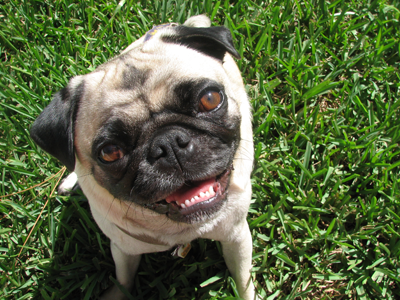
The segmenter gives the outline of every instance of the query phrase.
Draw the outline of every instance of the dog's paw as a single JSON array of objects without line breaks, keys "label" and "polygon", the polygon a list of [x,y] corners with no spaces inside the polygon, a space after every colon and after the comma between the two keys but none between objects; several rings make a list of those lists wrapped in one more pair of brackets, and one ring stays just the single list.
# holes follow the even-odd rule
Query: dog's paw
[{"label": "dog's paw", "polygon": [[77,180],[77,176],[75,172],[73,172],[64,179],[61,182],[58,188],[58,194],[61,195],[72,195],[78,188],[79,190],[79,185]]},{"label": "dog's paw", "polygon": [[125,294],[119,289],[117,285],[113,285],[105,291],[103,292],[99,298],[99,300],[129,300],[129,297],[125,296]]}]

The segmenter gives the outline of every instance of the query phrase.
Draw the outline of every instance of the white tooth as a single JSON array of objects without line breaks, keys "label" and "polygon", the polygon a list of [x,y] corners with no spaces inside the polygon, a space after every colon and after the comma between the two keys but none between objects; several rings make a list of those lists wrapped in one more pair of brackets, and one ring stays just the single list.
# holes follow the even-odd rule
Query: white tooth
[{"label": "white tooth", "polygon": [[201,192],[200,193],[200,197],[204,197],[205,195],[205,193]]},{"label": "white tooth", "polygon": [[193,199],[189,200],[193,203],[196,201],[195,198],[191,198]]},{"label": "white tooth", "polygon": [[208,197],[210,197],[210,195],[209,191],[206,191],[205,195]]},{"label": "white tooth", "polygon": [[213,187],[214,186],[210,186],[209,190],[210,194],[214,194],[215,193]]},{"label": "white tooth", "polygon": [[181,206],[182,208],[186,208],[185,204],[182,203]]},{"label": "white tooth", "polygon": [[185,203],[186,206],[188,206],[192,203],[188,200],[186,200]]},{"label": "white tooth", "polygon": [[199,196],[195,196],[194,198],[195,200],[199,200],[200,199]]}]

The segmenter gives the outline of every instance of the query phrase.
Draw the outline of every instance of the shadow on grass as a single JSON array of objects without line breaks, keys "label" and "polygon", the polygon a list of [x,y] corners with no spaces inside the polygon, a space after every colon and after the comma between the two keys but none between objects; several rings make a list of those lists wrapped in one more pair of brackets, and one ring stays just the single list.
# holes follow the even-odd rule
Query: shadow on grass
[{"label": "shadow on grass", "polygon": [[[52,257],[46,260],[44,264],[39,264],[38,268],[43,272],[37,283],[39,288],[36,294],[49,299],[95,299],[107,288],[112,285],[112,281],[115,277],[115,271],[108,240],[96,225],[89,211],[89,206],[86,199],[82,194],[73,196],[63,197],[64,203],[58,216],[57,233],[54,239],[54,252]],[[192,242],[192,248],[186,259],[171,257],[171,251],[143,255],[137,274],[134,280],[134,289],[131,296],[135,299],[211,299],[215,296],[220,299],[230,295],[227,285],[229,274],[222,256],[219,244],[206,240],[199,240]],[[211,278],[215,279],[208,284],[200,285]]]}]

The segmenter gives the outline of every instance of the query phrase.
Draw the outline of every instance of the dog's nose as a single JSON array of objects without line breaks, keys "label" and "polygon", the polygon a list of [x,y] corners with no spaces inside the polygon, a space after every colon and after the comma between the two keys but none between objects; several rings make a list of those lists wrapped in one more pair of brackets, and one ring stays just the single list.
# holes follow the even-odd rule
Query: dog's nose
[{"label": "dog's nose", "polygon": [[169,129],[169,130],[161,132],[154,138],[150,147],[149,154],[149,162],[156,162],[160,163],[163,167],[176,168],[182,169],[182,166],[186,164],[190,159],[194,152],[194,146],[191,137],[187,133],[180,129]]}]

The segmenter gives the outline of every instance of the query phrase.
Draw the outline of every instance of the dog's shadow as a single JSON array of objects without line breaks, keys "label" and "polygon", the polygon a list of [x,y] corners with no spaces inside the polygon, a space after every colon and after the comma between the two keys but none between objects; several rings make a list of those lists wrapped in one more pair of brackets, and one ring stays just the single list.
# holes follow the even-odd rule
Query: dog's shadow
[{"label": "dog's shadow", "polygon": [[[43,268],[43,272],[47,273],[38,284],[51,291],[62,299],[97,299],[105,289],[112,285],[115,280],[115,269],[110,250],[109,240],[100,230],[91,215],[87,200],[81,192],[77,191],[74,195],[62,197],[63,204],[59,217],[54,244],[54,254],[52,260]],[[224,297],[233,295],[232,289],[228,283],[229,274],[223,259],[221,248],[219,243],[207,240],[200,239],[192,242],[192,247],[186,258],[176,258],[171,255],[173,249],[169,251],[143,255],[137,274],[134,280],[134,288],[131,299],[141,299],[145,300],[156,299],[220,299]]]}]

